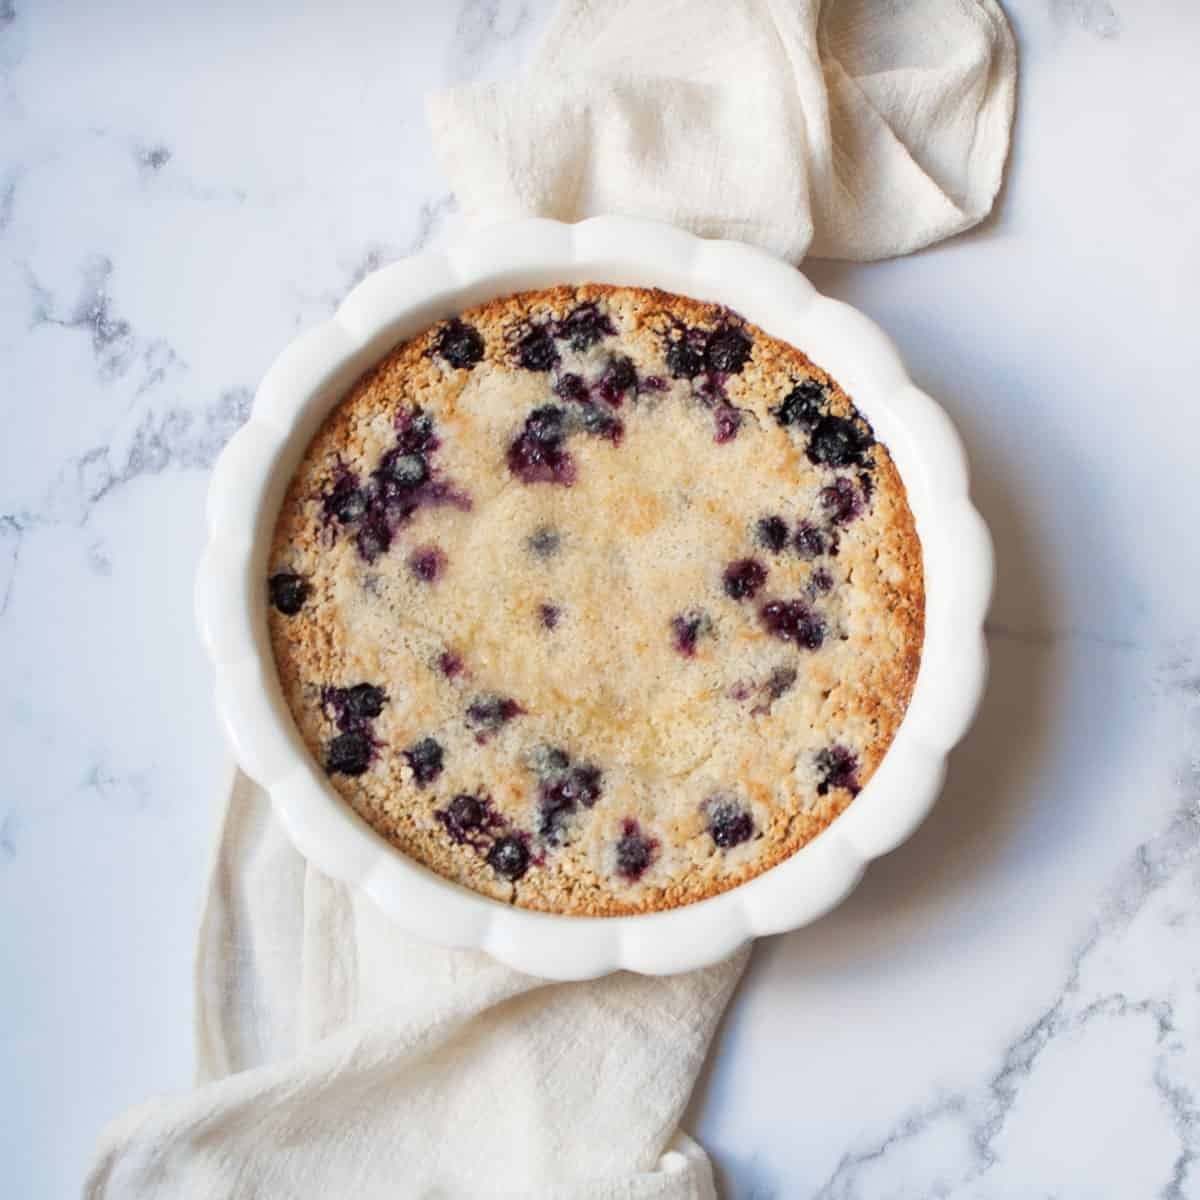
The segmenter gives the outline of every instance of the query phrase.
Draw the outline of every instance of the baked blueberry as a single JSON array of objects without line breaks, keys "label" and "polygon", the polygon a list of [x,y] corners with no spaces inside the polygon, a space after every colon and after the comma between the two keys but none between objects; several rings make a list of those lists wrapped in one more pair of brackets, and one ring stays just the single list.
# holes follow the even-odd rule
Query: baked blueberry
[{"label": "baked blueberry", "polygon": [[496,823],[490,802],[484,797],[463,793],[455,796],[446,808],[435,813],[436,818],[440,821],[453,841],[459,845],[473,841],[479,833]]},{"label": "baked blueberry", "polygon": [[550,330],[545,326],[538,325],[531,328],[521,336],[516,345],[516,355],[518,363],[525,369],[535,372],[548,372],[559,362],[559,354]]},{"label": "baked blueberry", "polygon": [[270,602],[278,611],[287,616],[296,615],[302,608],[310,593],[309,584],[299,575],[287,572],[279,572],[268,579],[268,590]]},{"label": "baked blueberry", "polygon": [[442,674],[448,678],[453,678],[463,672],[464,664],[460,655],[452,651],[445,651],[440,654],[438,661],[438,668]]},{"label": "baked blueberry", "polygon": [[538,610],[539,620],[542,626],[547,629],[554,629],[558,624],[561,614],[561,610],[554,604],[545,603],[540,605]]},{"label": "baked blueberry", "polygon": [[708,337],[704,352],[705,364],[710,371],[726,374],[736,374],[742,371],[751,353],[751,341],[748,335],[740,328],[730,325],[722,325],[713,330]]},{"label": "baked blueberry", "polygon": [[552,405],[545,405],[533,410],[525,420],[525,434],[539,444],[548,445],[559,443],[566,435],[566,411],[560,407]]},{"label": "baked blueberry", "polygon": [[589,397],[589,391],[586,383],[580,375],[573,373],[564,373],[556,381],[553,388],[555,395],[562,399],[580,403],[588,402]]},{"label": "baked blueberry", "polygon": [[432,737],[425,737],[403,752],[413,774],[415,782],[422,787],[437,778],[443,770],[444,756],[443,748],[437,740]]},{"label": "baked blueberry", "polygon": [[619,406],[627,393],[636,389],[638,381],[636,369],[631,359],[626,356],[619,356],[611,359],[601,378],[598,388],[601,398],[614,407]]},{"label": "baked blueberry", "polygon": [[716,797],[708,804],[708,831],[715,845],[722,849],[729,849],[749,840],[754,833],[754,823],[751,814],[733,799],[725,797]]},{"label": "baked blueberry", "polygon": [[793,545],[800,557],[806,560],[810,560],[824,554],[828,547],[828,541],[824,532],[810,523],[804,522],[798,528],[793,540]]},{"label": "baked blueberry", "polygon": [[567,769],[570,764],[570,759],[566,752],[557,747],[545,745],[535,748],[530,757],[531,767],[540,774],[550,776]]},{"label": "baked blueberry", "polygon": [[454,367],[462,369],[471,369],[482,359],[485,347],[483,338],[475,327],[455,317],[444,324],[439,331],[435,343],[436,352]]},{"label": "baked blueberry", "polygon": [[557,335],[566,341],[572,350],[585,351],[607,336],[615,334],[616,330],[610,318],[602,312],[594,302],[585,302],[574,309],[557,325]]},{"label": "baked blueberry", "polygon": [[329,743],[326,759],[326,769],[329,774],[341,774],[349,776],[360,776],[367,770],[372,760],[374,751],[370,736],[362,730],[351,730],[338,735]]},{"label": "baked blueberry", "polygon": [[861,790],[858,778],[858,761],[855,755],[845,747],[836,744],[819,752],[815,759],[819,779],[817,790],[819,795],[826,795],[831,788],[843,788],[855,795]]},{"label": "baked blueberry", "polygon": [[819,567],[812,571],[809,581],[809,587],[814,595],[827,593],[832,590],[834,583],[833,575],[824,567]]},{"label": "baked blueberry", "polygon": [[622,835],[617,844],[616,851],[617,873],[624,879],[630,882],[638,880],[652,864],[656,858],[659,843],[654,839],[645,836],[636,821],[628,819],[623,822]]},{"label": "baked blueberry", "polygon": [[429,467],[426,459],[421,453],[403,453],[396,450],[385,455],[376,474],[378,479],[393,486],[399,492],[410,492],[424,484],[429,479]]},{"label": "baked blueberry", "polygon": [[773,553],[778,553],[785,547],[788,537],[788,526],[782,517],[775,515],[759,518],[755,528],[756,539],[759,544]]},{"label": "baked blueberry", "polygon": [[814,379],[806,379],[795,386],[771,412],[781,426],[795,426],[802,429],[811,429],[819,422],[827,402],[827,395],[824,386]]},{"label": "baked blueberry", "polygon": [[773,700],[779,698],[788,692],[795,684],[798,677],[798,672],[794,667],[786,666],[781,666],[774,669],[768,679],[766,686],[766,691],[769,698]]},{"label": "baked blueberry", "polygon": [[609,411],[588,403],[580,410],[580,421],[585,431],[590,435],[604,438],[618,445],[622,439],[624,430],[623,423]]},{"label": "baked blueberry", "polygon": [[736,600],[752,599],[763,586],[767,578],[767,569],[755,559],[750,558],[736,561],[728,566],[723,575],[723,586],[726,595]]},{"label": "baked blueberry", "polygon": [[523,838],[518,835],[507,835],[496,840],[487,854],[487,862],[497,874],[514,883],[525,875],[530,863],[530,852]]},{"label": "baked blueberry", "polygon": [[437,546],[425,546],[414,550],[409,559],[410,568],[414,576],[419,580],[426,583],[433,583],[441,576],[446,564],[446,556]]},{"label": "baked blueberry", "polygon": [[439,442],[432,416],[420,406],[400,409],[395,422],[398,436],[397,441],[398,453],[428,455],[438,448]]},{"label": "baked blueberry", "polygon": [[527,417],[523,431],[509,447],[507,461],[510,471],[525,483],[548,482],[569,486],[574,482],[575,470],[574,461],[563,445],[566,429],[566,412],[558,406],[548,405],[536,409]]},{"label": "baked blueberry", "polygon": [[823,620],[802,599],[772,601],[763,605],[760,611],[760,617],[765,628],[773,636],[811,650],[817,649],[824,643],[825,629]]},{"label": "baked blueberry", "polygon": [[668,337],[665,350],[665,359],[672,376],[676,378],[693,379],[705,369],[705,340],[703,332],[683,326],[674,327]]},{"label": "baked blueberry", "polygon": [[742,425],[741,413],[735,408],[727,404],[719,404],[713,411],[714,424],[715,428],[714,439],[717,444],[726,444],[735,439]]},{"label": "baked blueberry", "polygon": [[495,731],[526,710],[517,701],[510,698],[497,695],[489,695],[476,698],[466,709],[467,723],[478,730]]},{"label": "baked blueberry", "polygon": [[543,559],[548,559],[554,556],[560,548],[561,538],[558,532],[547,526],[542,526],[535,530],[526,541],[527,548],[537,557]]},{"label": "baked blueberry", "polygon": [[711,619],[701,610],[690,610],[671,619],[674,649],[686,657],[694,657],[699,639],[711,631]]},{"label": "baked blueberry", "polygon": [[554,786],[542,789],[539,801],[539,813],[538,836],[550,844],[556,844],[561,841],[565,827],[577,807]]},{"label": "baked blueberry", "polygon": [[331,489],[322,499],[324,511],[329,517],[337,520],[341,524],[349,524],[360,519],[366,513],[368,502],[366,496],[358,484],[357,477],[348,472],[339,475]]},{"label": "baked blueberry", "polygon": [[849,523],[863,512],[863,497],[854,481],[845,477],[839,477],[833,484],[823,488],[820,494],[820,502],[827,517],[835,524],[841,525]]},{"label": "baked blueberry", "polygon": [[390,548],[392,537],[392,530],[387,518],[386,512],[382,505],[371,505],[359,526],[356,541],[357,548],[362,558],[369,563],[373,563]]},{"label": "baked blueberry", "polygon": [[812,429],[806,456],[815,464],[838,468],[868,464],[867,452],[874,443],[873,437],[859,428],[855,421],[835,416],[822,416]]},{"label": "baked blueberry", "polygon": [[373,684],[363,683],[344,689],[337,689],[338,696],[348,718],[355,720],[370,720],[379,716],[387,699],[385,692]]},{"label": "baked blueberry", "polygon": [[592,763],[584,763],[571,770],[568,781],[571,793],[584,808],[591,808],[603,792],[603,772]]}]

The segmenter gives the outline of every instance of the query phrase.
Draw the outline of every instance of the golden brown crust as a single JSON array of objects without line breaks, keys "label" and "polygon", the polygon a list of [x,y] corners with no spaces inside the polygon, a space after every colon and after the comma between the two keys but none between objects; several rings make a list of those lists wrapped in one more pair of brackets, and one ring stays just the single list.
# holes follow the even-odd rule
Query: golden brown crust
[{"label": "golden brown crust", "polygon": [[[499,298],[461,315],[484,339],[484,357],[469,369],[451,367],[434,349],[441,325],[400,346],[359,380],[316,435],[283,500],[269,570],[302,575],[310,593],[298,615],[270,611],[270,635],[285,695],[313,756],[324,761],[337,728],[322,688],[377,683],[389,697],[380,715],[366,724],[378,747],[364,774],[330,776],[337,791],[390,842],[440,874],[495,898],[546,911],[610,916],[675,907],[733,888],[787,858],[823,830],[854,798],[848,786],[820,786],[819,754],[834,745],[853,748],[853,783],[865,785],[885,754],[905,713],[919,667],[925,613],[921,549],[899,474],[882,444],[870,445],[862,468],[816,466],[804,457],[805,433],[781,427],[771,414],[794,384],[811,378],[824,386],[823,413],[861,422],[848,396],[802,353],[715,305],[654,290],[583,284]],[[503,457],[533,407],[558,404],[549,384],[572,368],[595,384],[614,354],[631,354],[641,378],[660,376],[670,386],[630,396],[613,412],[626,425],[622,442],[575,432],[567,443],[579,473],[572,487],[518,481]],[[396,443],[395,416],[418,407],[435,417],[441,445],[428,459],[453,498],[421,507],[397,528],[392,547],[368,564],[354,545],[360,523],[331,520],[323,501],[348,468],[362,481]],[[753,543],[754,518],[779,511],[791,530],[821,508],[822,491],[843,478],[864,504],[862,514],[834,527],[840,550],[811,562],[787,550],[774,556]],[[662,351],[681,329],[743,328],[753,345],[747,362],[706,399],[699,381],[671,380]],[[573,764],[596,762],[603,769],[604,791],[593,807],[572,806],[557,840],[540,836],[539,779],[529,755],[547,744],[567,746]],[[563,360],[554,374],[514,369],[515,341],[532,326],[596,303],[619,330],[579,355],[557,341]],[[804,597],[825,621],[826,641],[814,652],[771,638],[754,612],[767,596]],[[495,825],[462,845],[449,836],[444,812],[457,793],[486,796]],[[720,568],[745,556],[761,560],[771,573],[761,597],[742,604],[720,594]],[[730,798],[754,820],[751,840],[721,849],[708,828],[715,797]],[[534,861],[514,884],[489,867],[485,854],[500,833],[520,831]],[[480,741],[463,714],[475,699],[512,695],[525,710]],[[699,606],[711,611],[707,632],[690,660],[671,649],[668,616]],[[655,847],[644,875],[622,878],[613,855],[630,820]],[[402,750],[433,734],[447,751],[439,779],[418,787]],[[445,578],[424,584],[405,566],[408,557],[435,543],[447,564]],[[558,528],[566,548],[546,563],[529,554],[524,543],[543,524]],[[779,662],[801,672],[789,691],[767,699],[763,680]],[[715,410],[733,410],[742,427],[726,445],[713,440]],[[562,626],[547,632],[537,615],[550,599],[562,608]],[[445,654],[459,655],[464,668],[448,678],[438,665]],[[835,580],[827,595],[814,591],[818,567]],[[463,490],[471,495],[470,511],[456,506]]]}]

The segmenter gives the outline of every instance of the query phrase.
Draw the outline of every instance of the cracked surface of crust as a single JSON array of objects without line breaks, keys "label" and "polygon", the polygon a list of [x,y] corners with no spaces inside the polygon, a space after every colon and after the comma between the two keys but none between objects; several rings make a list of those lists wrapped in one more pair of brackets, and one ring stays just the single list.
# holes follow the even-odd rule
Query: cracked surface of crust
[{"label": "cracked surface of crust", "polygon": [[[379,715],[362,725],[374,749],[363,774],[329,776],[342,798],[398,849],[452,880],[501,901],[552,912],[606,916],[675,907],[730,889],[789,857],[829,825],[876,770],[902,719],[918,672],[925,619],[921,549],[901,479],[884,445],[871,443],[860,464],[833,468],[809,460],[810,429],[781,425],[772,411],[804,379],[823,385],[823,411],[868,429],[838,385],[800,352],[714,305],[651,290],[581,284],[503,297],[460,315],[483,338],[482,358],[468,368],[451,366],[436,350],[445,323],[399,346],[358,381],[316,434],[288,489],[274,532],[268,572],[299,575],[308,597],[294,616],[269,608],[270,636],[286,700],[311,754],[324,765],[339,729],[325,689],[371,683],[387,696]],[[348,475],[364,489],[416,408],[432,418],[439,445],[428,454],[427,500],[393,526],[390,548],[368,561],[359,546],[362,521],[331,518],[325,498]],[[522,482],[506,457],[531,411],[550,404],[565,411],[573,482]],[[737,373],[674,379],[664,351],[688,329],[697,346],[717,328],[737,328],[751,340],[749,358]],[[580,351],[559,335],[555,369],[533,372],[517,365],[518,344],[531,328],[556,329],[579,305],[594,305],[615,331]],[[545,766],[548,746],[601,771],[602,792],[592,805],[577,803],[546,831],[546,795],[564,775]],[[821,619],[824,640],[813,650],[770,635],[760,611],[768,601],[797,599]],[[774,553],[757,539],[757,522],[781,516],[791,537],[803,521],[837,537],[837,551],[808,560],[790,546]],[[591,407],[622,422],[620,438],[591,434],[581,424],[586,407],[551,390],[568,373],[591,387]],[[732,599],[722,585],[726,566],[750,557],[767,569],[766,581],[754,598]],[[486,799],[487,822],[457,842],[444,815],[456,795]],[[751,816],[752,836],[722,849],[708,826],[721,804]],[[489,866],[488,853],[499,836],[518,837],[530,861],[513,881]],[[614,407],[595,390],[620,355],[632,358],[639,381]],[[403,752],[431,736],[444,751],[441,774],[419,785]],[[472,704],[496,696],[514,699],[522,711],[493,730],[467,716]],[[639,875],[622,874],[619,846],[632,827],[647,845],[651,864]],[[828,488],[852,488],[863,511],[841,525],[829,519]],[[828,779],[828,751],[835,746],[854,755],[850,787]],[[701,619],[693,656],[680,653],[671,623],[679,616]],[[432,547],[443,557],[441,573],[430,583],[413,570],[414,554]],[[720,413],[741,423],[731,440],[717,441]],[[768,681],[793,671],[792,685],[775,697]]]}]

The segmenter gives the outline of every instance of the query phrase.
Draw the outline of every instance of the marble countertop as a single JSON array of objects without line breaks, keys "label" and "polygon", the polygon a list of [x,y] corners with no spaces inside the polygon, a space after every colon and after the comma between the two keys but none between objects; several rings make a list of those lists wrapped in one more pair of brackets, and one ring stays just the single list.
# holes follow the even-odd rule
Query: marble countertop
[{"label": "marble countertop", "polygon": [[[987,699],[932,819],[835,913],[809,929],[760,944],[692,1106],[689,1123],[714,1156],[729,1198],[1200,1197],[1200,665],[1194,429],[1200,299],[1199,7],[1185,0],[1008,0],[1023,54],[1020,117],[1010,180],[999,214],[975,233],[903,261],[865,266],[812,264],[816,284],[872,313],[897,339],[918,381],[946,405],[963,431],[998,551],[999,584],[988,633],[995,663]],[[204,5],[0,2],[0,703],[4,783],[0,790],[0,1152],[8,1194],[27,1200],[74,1195],[97,1128],[124,1106],[190,1080],[191,953],[215,803],[227,764],[190,611],[208,471],[273,356],[299,330],[323,318],[363,273],[439,239],[456,224],[455,204],[434,163],[420,103],[430,87],[515,71],[552,4],[470,0],[445,5],[351,0],[334,11],[313,0]]]}]

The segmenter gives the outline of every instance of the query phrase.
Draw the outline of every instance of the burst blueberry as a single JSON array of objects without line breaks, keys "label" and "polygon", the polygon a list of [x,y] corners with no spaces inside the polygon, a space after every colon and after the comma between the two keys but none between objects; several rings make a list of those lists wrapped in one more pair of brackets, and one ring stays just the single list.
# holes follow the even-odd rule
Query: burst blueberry
[{"label": "burst blueberry", "polygon": [[860,515],[863,509],[863,496],[854,481],[845,477],[839,477],[833,484],[823,488],[820,494],[820,501],[826,515],[834,524],[841,525],[847,524]]},{"label": "burst blueberry", "polygon": [[704,370],[704,336],[702,332],[684,327],[676,327],[668,337],[665,352],[665,360],[673,378],[693,379]]},{"label": "burst blueberry", "polygon": [[341,774],[349,776],[360,776],[369,768],[373,755],[373,746],[369,735],[361,730],[352,730],[340,734],[331,741],[327,750],[326,769],[329,774]]},{"label": "burst blueberry", "polygon": [[354,721],[370,720],[379,716],[387,699],[386,693],[380,687],[367,683],[362,683],[345,689],[331,689],[336,697],[335,704],[342,708],[347,719]]},{"label": "burst blueberry", "polygon": [[605,337],[616,333],[615,327],[609,317],[599,309],[595,302],[586,302],[573,309],[558,325],[556,331],[559,337],[566,340],[571,349],[578,351],[586,351]]},{"label": "burst blueberry", "polygon": [[793,540],[793,545],[800,557],[806,560],[810,560],[825,553],[828,545],[826,536],[821,530],[810,523],[805,522],[799,526]]},{"label": "burst blueberry", "polygon": [[610,412],[588,403],[581,411],[580,420],[585,431],[592,436],[603,438],[610,441],[615,445],[620,443],[623,437],[624,424]]},{"label": "burst blueberry", "polygon": [[507,461],[510,471],[525,483],[548,482],[569,486],[575,479],[574,461],[563,445],[566,429],[566,411],[556,405],[546,405],[532,411],[527,418],[522,432],[509,447]]},{"label": "burst blueberry", "polygon": [[477,697],[466,709],[467,722],[474,728],[490,732],[498,729],[525,711],[521,705],[513,699],[496,695]]},{"label": "burst blueberry", "polygon": [[462,844],[472,841],[484,830],[496,822],[489,802],[485,797],[462,793],[455,796],[445,810],[437,811],[435,815],[455,843]]},{"label": "burst blueberry", "polygon": [[322,504],[327,516],[335,519],[341,524],[349,524],[360,519],[366,512],[368,502],[366,496],[358,484],[357,477],[348,471],[339,475],[330,491],[323,497]]},{"label": "burst blueberry", "polygon": [[587,384],[580,375],[573,373],[564,373],[556,381],[553,388],[555,395],[562,399],[580,403],[587,402],[589,397]]},{"label": "burst blueberry", "polygon": [[551,331],[546,326],[533,326],[518,341],[516,347],[517,362],[525,369],[536,372],[548,372],[559,362],[559,356]]},{"label": "burst blueberry", "polygon": [[626,356],[620,356],[611,360],[602,375],[598,389],[601,398],[614,407],[621,404],[627,392],[637,388],[637,372],[631,359]]},{"label": "burst blueberry", "polygon": [[659,843],[654,839],[645,836],[636,821],[628,819],[623,822],[622,835],[616,846],[617,873],[624,879],[630,882],[638,880],[652,864],[656,858]]},{"label": "burst blueberry", "polygon": [[539,606],[538,612],[539,620],[542,626],[550,631],[558,625],[561,615],[561,610],[554,604],[545,603]]},{"label": "burst blueberry", "polygon": [[475,327],[455,317],[444,324],[439,331],[435,343],[435,351],[453,367],[470,370],[482,359],[485,347],[483,338]]},{"label": "burst blueberry", "polygon": [[708,336],[704,353],[705,364],[710,371],[726,374],[736,374],[742,371],[751,353],[751,341],[748,335],[740,328],[730,325],[722,325],[713,330]]},{"label": "burst blueberry", "polygon": [[742,424],[742,417],[740,412],[735,408],[727,404],[719,404],[713,411],[714,425],[715,429],[714,440],[717,444],[726,444],[734,440],[737,436]]},{"label": "burst blueberry", "polygon": [[733,562],[726,568],[723,577],[723,587],[726,595],[736,600],[752,599],[763,586],[767,578],[767,569],[755,559],[749,558]]},{"label": "burst blueberry", "polygon": [[816,766],[819,779],[817,790],[819,795],[826,795],[831,788],[847,789],[854,796],[861,790],[858,777],[858,761],[855,755],[845,747],[836,744],[819,752],[816,757]]},{"label": "burst blueberry", "polygon": [[399,410],[395,422],[398,435],[397,447],[400,453],[425,455],[435,450],[439,445],[432,416],[419,406]]},{"label": "burst blueberry", "polygon": [[690,610],[672,618],[670,623],[673,635],[673,643],[676,650],[686,657],[694,657],[699,639],[711,630],[711,619],[700,610]]},{"label": "burst blueberry", "polygon": [[412,770],[415,782],[422,787],[436,779],[442,773],[444,762],[444,749],[434,737],[425,737],[403,752],[406,760]]},{"label": "burst blueberry", "polygon": [[825,636],[824,621],[802,599],[770,601],[760,609],[760,618],[768,633],[777,638],[794,643],[806,649],[815,650],[822,646]]},{"label": "burst blueberry", "polygon": [[355,543],[361,556],[367,563],[372,563],[390,548],[393,534],[386,513],[382,505],[373,505],[368,507],[367,513],[360,524]]},{"label": "burst blueberry", "polygon": [[824,416],[813,426],[806,456],[815,464],[837,468],[866,465],[868,461],[867,452],[874,443],[873,437],[859,428],[855,421],[835,416]]},{"label": "burst blueberry", "polygon": [[426,583],[433,583],[441,576],[446,564],[445,554],[437,546],[426,546],[416,549],[409,558],[409,566],[414,576],[419,580]]},{"label": "burst blueberry", "polygon": [[310,593],[309,584],[297,574],[286,572],[279,572],[268,579],[268,589],[270,602],[278,611],[287,616],[294,616],[301,610]]},{"label": "burst blueberry", "polygon": [[814,379],[806,379],[794,387],[776,408],[770,409],[780,426],[794,426],[804,429],[809,429],[815,426],[821,418],[827,399],[825,387]]},{"label": "burst blueberry", "polygon": [[834,585],[833,575],[826,568],[817,567],[810,576],[809,583],[810,590],[814,595],[825,594],[831,591]]}]

